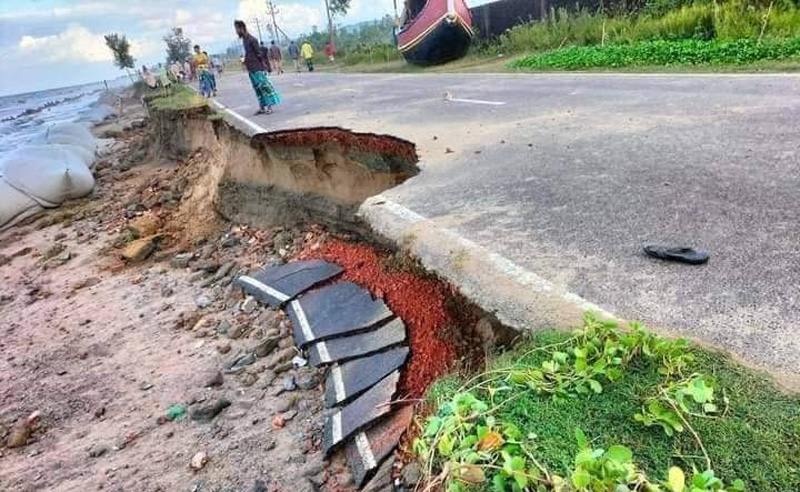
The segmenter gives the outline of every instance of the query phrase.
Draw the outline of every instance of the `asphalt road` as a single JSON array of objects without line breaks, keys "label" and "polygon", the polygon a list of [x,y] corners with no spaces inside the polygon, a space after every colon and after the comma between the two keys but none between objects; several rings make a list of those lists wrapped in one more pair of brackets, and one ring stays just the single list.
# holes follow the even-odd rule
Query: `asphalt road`
[{"label": "asphalt road", "polygon": [[[273,78],[285,101],[273,115],[252,118],[267,130],[325,125],[393,134],[418,144],[423,173],[384,195],[623,318],[640,320],[657,328],[698,338],[733,351],[744,359],[797,382],[800,371],[800,105],[800,77],[788,75],[519,75],[509,74],[397,75],[293,74]],[[708,265],[697,267],[659,262],[643,256],[641,246],[652,242],[708,249],[713,258]],[[257,106],[244,74],[230,74],[220,80],[220,102],[249,117]],[[505,104],[445,101],[446,91],[453,97]]]}]

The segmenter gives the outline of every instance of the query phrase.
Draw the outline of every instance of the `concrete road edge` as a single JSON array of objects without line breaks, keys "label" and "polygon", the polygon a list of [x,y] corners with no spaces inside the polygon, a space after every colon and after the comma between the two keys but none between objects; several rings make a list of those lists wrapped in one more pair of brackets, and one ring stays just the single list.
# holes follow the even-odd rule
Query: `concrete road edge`
[{"label": "concrete road edge", "polygon": [[363,202],[357,214],[371,226],[374,232],[393,242],[419,260],[424,267],[452,284],[469,300],[488,313],[494,314],[501,323],[518,331],[573,327],[579,324],[587,311],[592,311],[602,318],[620,321],[615,315],[573,293],[563,290],[537,274],[515,264],[506,258],[462,237],[452,230],[438,226],[430,220],[381,195],[377,195]]}]

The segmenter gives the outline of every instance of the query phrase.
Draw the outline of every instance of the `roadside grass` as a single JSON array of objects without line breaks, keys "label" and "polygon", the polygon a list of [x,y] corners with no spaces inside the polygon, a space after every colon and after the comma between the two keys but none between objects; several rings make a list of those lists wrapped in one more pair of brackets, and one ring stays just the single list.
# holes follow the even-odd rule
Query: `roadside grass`
[{"label": "roadside grass", "polygon": [[144,97],[145,101],[149,103],[152,108],[158,110],[182,110],[199,108],[207,105],[207,100],[184,84],[173,84],[169,91],[155,90]]},{"label": "roadside grass", "polygon": [[786,39],[766,39],[760,42],[754,39],[741,39],[730,41],[708,41],[692,40],[670,41],[649,41],[630,44],[619,44],[600,46],[574,46],[540,54],[530,55],[513,63],[512,68],[542,70],[540,69],[579,70],[608,67],[669,66],[684,66],[747,65],[763,61],[774,61],[800,59],[800,37]]},{"label": "roadside grass", "polygon": [[[688,431],[669,437],[659,427],[646,427],[632,418],[662,378],[658,371],[658,364],[638,361],[625,369],[623,377],[618,381],[604,385],[602,393],[559,401],[547,395],[538,395],[532,391],[524,391],[496,411],[497,421],[515,424],[524,435],[535,434],[532,452],[545,467],[563,476],[568,476],[579,448],[575,439],[575,429],[580,428],[587,434],[593,448],[609,449],[611,445],[625,445],[633,451],[634,461],[650,478],[664,481],[671,464],[690,470],[695,465],[700,471],[706,467],[701,451]],[[691,351],[695,358],[687,370],[706,374],[717,389],[719,398],[724,394],[730,401],[725,414],[717,418],[692,418],[692,425],[704,443],[716,475],[728,481],[743,479],[751,492],[783,492],[800,490],[800,396],[782,393],[767,377],[744,368],[722,354],[693,347]],[[511,351],[495,359],[486,371],[536,366],[548,359],[549,355],[543,352],[530,353],[532,349],[562,342],[571,336],[565,332],[549,331],[537,333]],[[436,383],[429,391],[428,397],[435,407],[452,399],[463,382],[463,378],[451,376]],[[476,395],[488,401],[492,398],[484,392]]]}]

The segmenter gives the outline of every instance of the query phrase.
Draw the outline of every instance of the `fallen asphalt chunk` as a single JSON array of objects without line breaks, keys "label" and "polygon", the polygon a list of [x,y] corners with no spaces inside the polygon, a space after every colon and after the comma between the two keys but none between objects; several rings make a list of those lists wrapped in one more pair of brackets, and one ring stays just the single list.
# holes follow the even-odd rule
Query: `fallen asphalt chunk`
[{"label": "fallen asphalt chunk", "polygon": [[375,330],[350,336],[342,337],[316,343],[309,348],[309,362],[316,367],[321,365],[344,361],[355,358],[368,355],[402,343],[406,340],[406,329],[402,320],[396,318],[385,325]]},{"label": "fallen asphalt chunk", "polygon": [[337,265],[321,260],[311,260],[294,262],[279,266],[265,268],[250,275],[240,276],[234,281],[234,285],[242,288],[245,292],[258,300],[271,306],[277,308],[314,286],[326,281],[342,273],[342,268]]},{"label": "fallen asphalt chunk", "polygon": [[353,478],[357,487],[360,488],[397,446],[403,434],[410,426],[413,416],[413,406],[407,405],[366,430],[356,433],[354,437],[348,441],[346,448],[347,459],[353,474]]},{"label": "fallen asphalt chunk", "polygon": [[302,349],[313,342],[350,334],[370,328],[394,316],[383,301],[374,299],[370,292],[350,282],[345,282],[320,289],[290,303],[287,312],[292,322],[295,341]]},{"label": "fallen asphalt chunk", "polygon": [[325,406],[329,408],[340,405],[355,398],[360,393],[366,390],[392,372],[400,368],[406,361],[409,351],[407,347],[400,347],[391,350],[351,361],[331,368],[326,381],[325,400]]},{"label": "fallen asphalt chunk", "polygon": [[345,407],[331,414],[326,420],[324,431],[323,444],[326,455],[356,432],[380,417],[389,413],[391,399],[396,391],[400,375],[399,371],[395,371]]}]

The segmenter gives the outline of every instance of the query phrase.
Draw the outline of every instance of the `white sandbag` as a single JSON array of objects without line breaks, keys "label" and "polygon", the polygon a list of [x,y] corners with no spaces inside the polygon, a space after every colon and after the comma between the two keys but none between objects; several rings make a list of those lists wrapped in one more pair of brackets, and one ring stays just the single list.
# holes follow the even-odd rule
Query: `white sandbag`
[{"label": "white sandbag", "polygon": [[0,231],[4,230],[27,218],[32,216],[42,211],[44,208],[31,198],[8,184],[4,179],[0,178]]},{"label": "white sandbag", "polygon": [[34,141],[34,143],[48,144],[49,143],[56,144],[75,145],[81,147],[94,154],[97,149],[97,141],[90,131],[86,126],[75,123],[59,123],[50,126],[41,132]]},{"label": "white sandbag", "polygon": [[79,147],[68,145],[30,145],[15,150],[5,155],[0,162],[0,175],[11,185],[29,196],[44,207],[55,207],[67,200],[88,195],[94,187],[94,179],[87,162],[87,152]]}]

